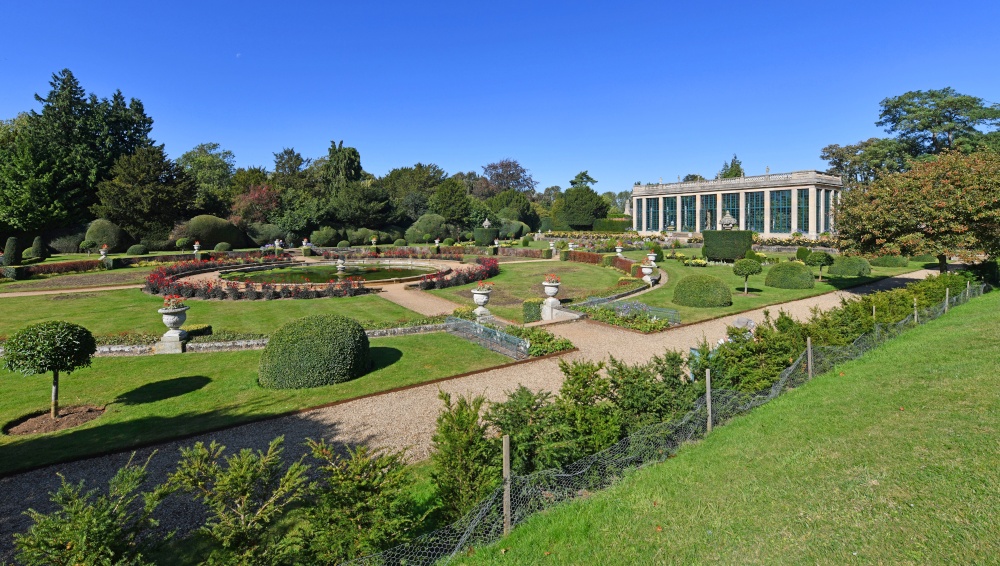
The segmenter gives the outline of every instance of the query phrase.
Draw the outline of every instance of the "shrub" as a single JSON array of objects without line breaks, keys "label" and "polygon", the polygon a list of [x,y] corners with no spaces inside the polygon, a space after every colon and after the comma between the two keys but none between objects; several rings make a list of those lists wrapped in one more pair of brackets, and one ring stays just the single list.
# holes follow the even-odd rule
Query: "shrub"
[{"label": "shrub", "polygon": [[916,256],[910,258],[910,262],[911,261],[918,263],[938,263],[938,259],[936,256],[928,254],[924,254]]},{"label": "shrub", "polygon": [[805,262],[811,252],[809,248],[803,246],[799,246],[796,251],[796,259]]},{"label": "shrub", "polygon": [[753,232],[734,230],[730,231],[724,230],[704,231],[704,238],[703,255],[710,260],[734,261],[745,257],[747,251],[751,249],[753,242]]},{"label": "shrub", "polygon": [[904,256],[888,255],[877,257],[872,260],[869,265],[881,267],[907,267],[909,262],[908,258]]},{"label": "shrub", "polygon": [[342,240],[337,243],[337,247],[340,248],[349,248],[351,245],[349,241],[345,240]]},{"label": "shrub", "polygon": [[187,237],[183,237],[176,240],[175,244],[177,248],[183,251],[192,246],[195,241],[191,238]]},{"label": "shrub", "polygon": [[673,302],[679,305],[704,308],[730,306],[732,302],[732,296],[729,288],[721,279],[708,275],[689,275],[680,280],[674,290]]},{"label": "shrub", "polygon": [[525,323],[535,322],[541,320],[541,307],[544,299],[534,298],[525,300],[522,307],[523,313],[523,318]]},{"label": "shrub", "polygon": [[[187,236],[197,241],[206,248],[213,247],[219,243],[226,242],[239,247],[243,245],[245,241],[244,235],[236,226],[227,220],[209,215],[201,215],[193,218],[187,223]],[[290,242],[295,240],[286,240]]]},{"label": "shrub", "polygon": [[130,256],[137,256],[146,255],[148,252],[147,248],[144,245],[138,244],[129,247],[126,254]]},{"label": "shrub", "polygon": [[90,366],[92,356],[96,351],[95,339],[90,331],[83,327],[72,323],[60,321],[48,321],[27,326],[14,333],[4,344],[4,365],[7,370],[28,376],[42,373],[53,372],[50,416],[54,419],[58,416],[58,388],[60,371],[70,373],[77,369]]},{"label": "shrub", "polygon": [[442,511],[446,519],[456,519],[471,509],[499,484],[500,470],[495,443],[487,439],[487,425],[480,416],[486,401],[481,395],[472,398],[460,397],[454,404],[449,393],[441,391],[438,396],[444,403],[444,409],[437,417],[436,430],[432,438],[431,460],[433,464],[432,478],[437,487],[437,493],[443,503]]},{"label": "shrub", "polygon": [[531,246],[530,245],[531,241],[532,241],[530,236],[526,236],[522,237],[520,242],[522,247],[526,248]]},{"label": "shrub", "polygon": [[98,247],[97,242],[90,240],[83,240],[79,247],[81,251],[84,251],[89,254]]},{"label": "shrub", "polygon": [[9,237],[6,242],[6,243],[2,260],[2,265],[6,267],[17,266],[21,264],[22,256],[19,246],[18,237]]},{"label": "shrub", "polygon": [[492,246],[495,240],[499,238],[500,230],[495,228],[483,228],[475,228],[473,233],[476,245],[479,246]]},{"label": "shrub", "polygon": [[606,219],[595,219],[593,226],[593,231],[598,232],[621,233],[632,229],[632,220]]},{"label": "shrub", "polygon": [[429,213],[421,216],[407,229],[404,236],[407,242],[430,241],[436,238],[441,238],[447,235],[446,230],[446,219],[441,215]]},{"label": "shrub", "polygon": [[449,237],[450,238],[445,238],[442,243],[443,246],[449,247],[454,246],[455,242],[455,240],[454,239]]},{"label": "shrub", "polygon": [[80,245],[85,238],[85,234],[82,233],[54,238],[50,243],[50,247],[60,253],[76,253],[80,251]]},{"label": "shrub", "polygon": [[785,262],[773,266],[768,271],[765,280],[765,285],[769,287],[787,289],[807,289],[815,287],[815,280],[811,271],[807,266],[796,262]]},{"label": "shrub", "polygon": [[41,236],[38,236],[34,238],[30,251],[31,250],[32,258],[45,259],[49,256],[48,252],[48,248]]},{"label": "shrub", "polygon": [[567,252],[567,260],[570,261],[584,263],[588,263],[596,265],[601,265],[603,261],[604,255],[592,252],[578,251],[575,250]]},{"label": "shrub", "polygon": [[285,324],[274,333],[261,356],[258,381],[262,387],[276,389],[313,387],[343,382],[361,376],[370,369],[369,341],[363,327],[357,321],[338,315],[327,314],[310,316]]},{"label": "shrub", "polygon": [[867,276],[871,274],[871,266],[865,258],[857,256],[840,256],[835,258],[833,263],[828,270],[828,276],[849,277]]},{"label": "shrub", "polygon": [[659,262],[663,262],[663,250],[661,245],[657,242],[651,242],[648,248],[650,251],[656,254],[654,261]]},{"label": "shrub", "polygon": [[817,266],[819,269],[819,280],[822,281],[822,268],[825,266],[829,266],[833,264],[834,258],[828,253],[820,251],[816,251],[811,253],[804,263],[810,266]]},{"label": "shrub", "polygon": [[324,247],[330,247],[337,239],[338,233],[333,227],[322,227],[321,228],[312,232],[310,236],[310,240],[315,246]]},{"label": "shrub", "polygon": [[397,247],[404,247],[407,245],[407,241],[404,239],[398,239],[394,241],[394,245]]},{"label": "shrub", "polygon": [[96,243],[97,249],[107,244],[109,253],[120,252],[126,248],[126,241],[127,237],[120,227],[105,219],[97,219],[91,223],[86,233],[85,239]]},{"label": "shrub", "polygon": [[748,278],[753,275],[757,275],[762,273],[762,267],[760,263],[754,259],[744,259],[738,260],[734,263],[733,271],[734,275],[744,278],[744,295],[748,294],[747,293]]},{"label": "shrub", "polygon": [[227,252],[232,250],[232,245],[227,242],[220,242],[213,247],[214,251],[219,252]]}]

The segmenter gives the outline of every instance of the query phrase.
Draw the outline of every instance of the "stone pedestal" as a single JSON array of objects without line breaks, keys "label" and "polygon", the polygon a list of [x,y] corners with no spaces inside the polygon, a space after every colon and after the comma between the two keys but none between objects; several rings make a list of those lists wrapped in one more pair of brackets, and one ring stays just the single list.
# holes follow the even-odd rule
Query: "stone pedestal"
[{"label": "stone pedestal", "polygon": [[546,321],[555,320],[557,316],[557,309],[560,305],[560,301],[552,296],[543,301],[541,308],[541,319]]},{"label": "stone pedestal", "polygon": [[154,345],[154,354],[177,354],[184,353],[185,349],[184,344],[185,346],[186,332],[184,338],[179,335],[171,335],[171,333],[175,331],[170,331],[161,338],[161,341]]}]

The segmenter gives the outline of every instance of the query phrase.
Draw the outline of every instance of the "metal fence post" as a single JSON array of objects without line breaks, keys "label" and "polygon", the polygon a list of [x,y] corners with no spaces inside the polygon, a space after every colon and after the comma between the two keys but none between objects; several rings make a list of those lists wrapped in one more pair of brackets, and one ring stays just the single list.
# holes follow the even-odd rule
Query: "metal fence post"
[{"label": "metal fence post", "polygon": [[510,442],[509,435],[504,434],[502,439],[503,481],[504,490],[503,495],[504,533],[505,536],[510,533],[511,527],[511,502],[510,473]]},{"label": "metal fence post", "polygon": [[917,308],[917,299],[918,298],[914,297],[913,302],[913,310],[914,322],[915,324],[919,324]]},{"label": "metal fence post", "polygon": [[710,368],[706,368],[706,395],[707,417],[707,430],[706,434],[712,432],[712,420],[711,381],[711,372]]},{"label": "metal fence post", "polygon": [[944,312],[947,313],[949,308],[950,296],[950,288],[946,286],[946,294],[944,306]]},{"label": "metal fence post", "polygon": [[807,337],[807,361],[808,379],[811,380],[814,374],[813,359],[813,350],[812,346],[811,337]]},{"label": "metal fence post", "polygon": [[971,290],[971,281],[967,281],[966,296],[965,298],[967,302],[970,298]]},{"label": "metal fence post", "polygon": [[872,313],[873,321],[877,320],[876,319],[876,307],[874,303],[872,305]]}]

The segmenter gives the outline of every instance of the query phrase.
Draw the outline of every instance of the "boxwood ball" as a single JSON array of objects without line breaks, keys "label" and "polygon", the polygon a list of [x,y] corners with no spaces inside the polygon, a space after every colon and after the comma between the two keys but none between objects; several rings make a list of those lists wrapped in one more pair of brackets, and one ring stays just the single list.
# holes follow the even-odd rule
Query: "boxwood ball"
[{"label": "boxwood ball", "polygon": [[310,316],[287,323],[272,335],[260,359],[258,382],[262,387],[276,389],[292,389],[314,387],[344,382],[364,374],[370,369],[370,349],[368,339],[363,327],[355,320],[338,315],[326,314]]}]

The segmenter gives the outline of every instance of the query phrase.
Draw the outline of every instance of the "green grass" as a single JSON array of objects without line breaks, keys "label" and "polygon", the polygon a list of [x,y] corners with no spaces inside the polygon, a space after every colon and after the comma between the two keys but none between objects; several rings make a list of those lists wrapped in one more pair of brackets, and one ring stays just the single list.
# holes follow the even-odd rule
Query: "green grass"
[{"label": "green grass", "polygon": [[[265,390],[256,384],[260,351],[107,358],[95,358],[92,367],[61,377],[60,402],[63,406],[87,404],[107,407],[104,415],[89,423],[69,430],[31,436],[0,436],[0,473],[76,458],[110,450],[123,450],[144,443],[168,439],[372,393],[508,363],[509,359],[449,334],[437,333],[371,340],[376,369],[363,377],[341,384],[301,390]],[[5,394],[0,398],[0,423],[7,423],[30,414],[47,411],[52,375],[25,376],[0,371],[0,380]]]},{"label": "green grass", "polygon": [[746,564],[970,564],[995,562],[1000,553],[1000,456],[996,445],[1000,426],[1000,328],[996,323],[1000,294],[993,293],[919,328],[721,427],[701,442],[684,446],[672,460],[632,473],[614,487],[534,516],[498,544],[478,550],[462,564]]},{"label": "green grass", "polygon": [[[584,299],[595,293],[616,285],[623,273],[612,268],[574,262],[544,261],[538,262],[505,264],[501,266],[501,273],[496,277],[490,279],[495,285],[487,308],[494,314],[502,318],[516,322],[523,322],[522,304],[527,298],[545,298],[542,284],[545,274],[556,273],[562,281],[558,298],[562,300],[571,299]],[[457,306],[474,306],[472,299],[471,290],[477,283],[467,285],[429,291],[438,296],[455,302]]]},{"label": "green grass", "polygon": [[0,293],[26,292],[120,285],[136,285],[144,283],[148,275],[156,267],[129,267],[108,271],[100,271],[49,276],[17,281],[0,279]]},{"label": "green grass", "polygon": [[[764,265],[764,273],[750,277],[748,284],[749,295],[743,296],[744,279],[733,274],[731,266],[686,267],[676,260],[666,259],[656,264],[667,273],[668,277],[666,282],[657,288],[641,296],[638,300],[650,306],[675,309],[679,312],[683,324],[759,308],[773,304],[786,302],[865,284],[889,277],[913,271],[920,267],[892,268],[873,267],[871,277],[848,277],[828,279],[824,270],[823,282],[817,281],[814,289],[780,289],[763,286],[767,271],[771,266]],[[686,307],[673,303],[673,293],[677,283],[681,278],[695,274],[703,274],[718,277],[728,285],[732,292],[733,303],[730,307],[707,308]],[[636,259],[638,254],[631,252],[627,256]]]},{"label": "green grass", "polygon": [[[5,313],[0,322],[0,336],[7,336],[25,325],[48,320],[62,320],[82,325],[97,335],[126,332],[161,334],[166,330],[157,311],[163,304],[163,298],[144,294],[139,288],[112,291],[21,297],[0,298]],[[268,334],[286,322],[312,314],[334,313],[356,319],[364,325],[368,323],[401,322],[422,318],[419,314],[374,295],[365,295],[356,297],[297,300],[288,299],[269,301],[188,300],[187,324],[211,324],[215,330],[227,330],[235,332]]]}]

